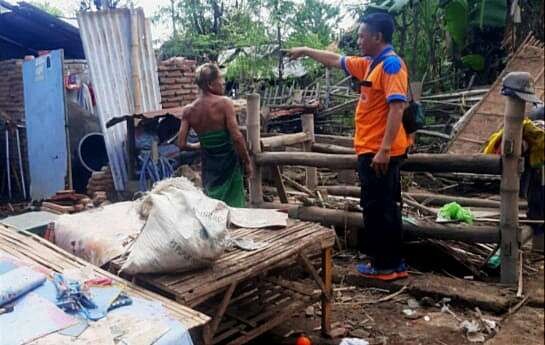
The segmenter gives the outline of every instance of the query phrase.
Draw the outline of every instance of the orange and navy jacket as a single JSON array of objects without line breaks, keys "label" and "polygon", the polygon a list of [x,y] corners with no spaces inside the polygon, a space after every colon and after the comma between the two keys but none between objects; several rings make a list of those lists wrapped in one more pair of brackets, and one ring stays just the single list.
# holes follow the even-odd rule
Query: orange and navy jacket
[{"label": "orange and navy jacket", "polygon": [[[376,58],[368,57],[350,57],[342,56],[340,62],[342,68],[347,74],[356,78],[361,82],[360,98],[355,113],[355,124],[354,147],[358,155],[378,152],[385,133],[387,118],[389,111],[389,103],[396,101],[408,102],[408,75],[406,66],[402,59],[395,54],[391,46],[387,46]],[[400,156],[405,154],[410,143],[410,139],[401,125],[391,147],[391,156]],[[369,74],[369,72],[374,60],[376,65]]]}]

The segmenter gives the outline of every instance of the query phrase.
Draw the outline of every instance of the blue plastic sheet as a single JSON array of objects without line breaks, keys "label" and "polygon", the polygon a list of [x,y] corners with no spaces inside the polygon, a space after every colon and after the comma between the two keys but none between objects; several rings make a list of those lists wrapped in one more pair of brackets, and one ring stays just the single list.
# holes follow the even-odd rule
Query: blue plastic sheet
[{"label": "blue plastic sheet", "polygon": [[0,276],[0,306],[12,301],[26,293],[34,289],[44,283],[47,277],[43,273],[37,272],[28,267],[23,266],[11,270],[1,275]]}]

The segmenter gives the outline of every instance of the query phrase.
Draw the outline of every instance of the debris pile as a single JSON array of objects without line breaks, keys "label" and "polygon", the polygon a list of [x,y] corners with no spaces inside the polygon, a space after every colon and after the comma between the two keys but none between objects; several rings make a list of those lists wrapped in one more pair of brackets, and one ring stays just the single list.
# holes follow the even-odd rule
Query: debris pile
[{"label": "debris pile", "polygon": [[87,194],[94,199],[100,196],[104,196],[105,202],[108,194],[114,192],[115,188],[112,174],[109,167],[104,167],[98,172],[93,172],[88,182],[87,187]]},{"label": "debris pile", "polygon": [[63,214],[80,212],[88,208],[91,208],[93,204],[91,200],[88,196],[82,194],[78,194],[73,190],[65,190],[57,192],[53,197],[41,203],[41,210],[51,212],[57,214]]},{"label": "debris pile", "polygon": [[158,69],[162,108],[171,108],[184,106],[192,102],[197,97],[197,88],[194,82],[196,65],[196,61],[186,59],[179,57],[175,57],[159,63]]}]

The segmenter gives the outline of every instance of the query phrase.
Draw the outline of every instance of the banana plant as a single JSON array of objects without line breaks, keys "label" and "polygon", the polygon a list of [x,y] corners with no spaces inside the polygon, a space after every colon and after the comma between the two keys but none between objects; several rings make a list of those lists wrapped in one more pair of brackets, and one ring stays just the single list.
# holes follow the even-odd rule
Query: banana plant
[{"label": "banana plant", "polygon": [[[507,6],[507,0],[441,0],[440,5],[444,11],[444,16],[447,30],[460,52],[466,47],[468,34],[473,30],[477,28],[481,30],[488,27],[495,28],[502,28],[506,26]],[[485,67],[485,58],[479,54],[472,54],[461,57],[461,61],[467,66],[476,71],[482,71]]]}]

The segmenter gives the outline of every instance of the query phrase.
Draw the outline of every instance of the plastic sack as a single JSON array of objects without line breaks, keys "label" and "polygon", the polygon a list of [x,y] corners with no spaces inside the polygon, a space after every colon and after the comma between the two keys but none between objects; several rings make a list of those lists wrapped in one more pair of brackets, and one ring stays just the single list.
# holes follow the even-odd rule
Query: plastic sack
[{"label": "plastic sack", "polygon": [[131,239],[136,237],[144,225],[144,222],[137,213],[134,202],[122,202],[71,215],[61,215],[57,220],[55,226],[55,239],[56,245],[73,254],[97,266],[101,266],[124,254]]},{"label": "plastic sack", "polygon": [[47,277],[42,273],[35,271],[28,267],[24,266],[9,271],[9,272],[0,275],[0,306],[12,301],[24,294],[43,284]]},{"label": "plastic sack", "polygon": [[227,224],[229,209],[223,202],[208,197],[184,177],[163,180],[155,185],[151,192],[142,198],[138,207],[139,212],[146,222],[142,231],[134,243],[121,271],[131,274],[165,272],[178,272],[208,266],[223,254],[228,244],[227,237]]},{"label": "plastic sack", "polygon": [[456,202],[452,202],[445,205],[440,209],[437,217],[437,221],[461,221],[469,224],[473,223],[474,216],[469,209],[464,208]]}]

